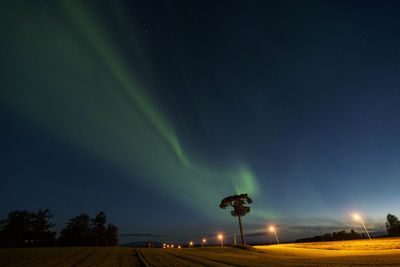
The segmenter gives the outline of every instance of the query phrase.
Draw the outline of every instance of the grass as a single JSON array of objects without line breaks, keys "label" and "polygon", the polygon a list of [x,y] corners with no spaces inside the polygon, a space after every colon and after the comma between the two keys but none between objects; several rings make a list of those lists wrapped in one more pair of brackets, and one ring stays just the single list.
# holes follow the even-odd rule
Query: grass
[{"label": "grass", "polygon": [[49,248],[7,249],[0,249],[0,266],[358,266],[392,266],[400,263],[400,238],[386,238],[382,239],[330,242],[304,243],[298,243],[264,246],[257,246],[253,249],[249,250],[230,247],[216,247],[173,249],[157,249],[114,247],[95,248],[91,247]]}]

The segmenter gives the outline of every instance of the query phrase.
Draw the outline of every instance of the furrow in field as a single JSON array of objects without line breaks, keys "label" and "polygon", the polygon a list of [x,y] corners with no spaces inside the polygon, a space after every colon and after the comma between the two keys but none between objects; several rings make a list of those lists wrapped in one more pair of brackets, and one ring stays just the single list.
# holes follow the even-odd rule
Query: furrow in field
[{"label": "furrow in field", "polygon": [[127,266],[144,266],[141,262],[137,254],[135,249],[131,248],[118,248],[121,252],[120,256],[119,265],[120,267]]},{"label": "furrow in field", "polygon": [[[205,260],[212,261],[221,265],[230,266],[234,265],[238,267],[245,267],[250,265],[245,265],[242,263],[238,261],[232,261],[232,259],[227,257],[221,257],[221,255],[219,255],[216,257],[213,255],[198,255],[197,258],[203,259]],[[249,261],[247,260],[246,262],[248,263]]]},{"label": "furrow in field", "polygon": [[92,253],[95,249],[96,248],[88,247],[64,247],[62,248],[58,248],[63,251],[63,256],[60,257],[57,262],[55,262],[52,266],[56,267],[57,266],[70,266],[81,259],[82,258],[87,256],[85,255]]},{"label": "furrow in field", "polygon": [[231,248],[227,248],[223,250],[217,250],[213,249],[207,250],[199,250],[187,251],[186,255],[192,255],[192,256],[208,260],[213,261],[231,266],[264,266],[268,263],[268,266],[280,266],[280,263],[270,259],[266,254],[255,252]]},{"label": "furrow in field", "polygon": [[54,250],[55,253],[47,255],[45,259],[46,260],[40,259],[35,259],[28,263],[25,264],[32,267],[35,266],[43,266],[44,264],[47,266],[56,266],[66,261],[66,259],[67,259],[76,254],[76,248],[43,248],[43,250]]},{"label": "furrow in field", "polygon": [[86,256],[82,257],[77,261],[72,264],[71,267],[82,266],[86,266],[90,265],[91,261],[95,259],[97,257],[102,255],[103,249],[98,247],[94,248],[93,249],[93,250],[85,255]]},{"label": "furrow in field", "polygon": [[166,253],[168,253],[178,258],[180,258],[187,261],[205,266],[222,266],[220,267],[227,266],[232,266],[225,263],[224,263],[211,259],[199,257],[198,255],[189,255],[185,253],[181,253],[180,251],[176,252],[177,251],[169,251]]},{"label": "furrow in field", "polygon": [[107,259],[110,255],[112,251],[112,248],[108,247],[99,247],[95,257],[94,255],[90,260],[90,265],[95,266],[102,266],[106,264],[106,266],[112,266],[112,260],[109,262],[106,261]]},{"label": "furrow in field", "polygon": [[140,252],[142,252],[145,259],[149,266],[202,266],[199,264],[190,264],[190,262],[186,260],[179,259],[170,255],[167,253],[162,249],[140,249]]},{"label": "furrow in field", "polygon": [[98,266],[116,266],[114,267],[120,266],[121,255],[121,251],[119,248],[115,247],[110,247],[110,252],[106,255],[108,256],[103,257],[102,261],[100,262]]},{"label": "furrow in field", "polygon": [[34,266],[36,261],[37,262],[41,262],[42,264],[43,260],[47,261],[47,259],[57,255],[59,254],[59,251],[58,251],[53,248],[34,248],[34,256],[27,258],[25,257],[21,259],[21,258],[16,261],[6,264],[9,266]]},{"label": "furrow in field", "polygon": [[[73,251],[73,252],[70,257],[62,257],[58,263],[53,266],[72,266],[78,262],[80,262],[91,255],[92,254],[96,252],[96,248],[90,247],[70,247],[71,251]],[[68,248],[63,248],[66,249]]]},{"label": "furrow in field", "polygon": [[1,254],[0,261],[1,266],[7,266],[23,260],[29,258],[35,257],[35,253],[30,249],[16,248],[12,248],[14,249],[2,249],[0,250]]},{"label": "furrow in field", "polygon": [[140,250],[136,249],[135,248],[135,252],[137,256],[139,259],[141,266],[144,266],[149,267],[150,265],[144,258],[144,256],[142,252]]}]

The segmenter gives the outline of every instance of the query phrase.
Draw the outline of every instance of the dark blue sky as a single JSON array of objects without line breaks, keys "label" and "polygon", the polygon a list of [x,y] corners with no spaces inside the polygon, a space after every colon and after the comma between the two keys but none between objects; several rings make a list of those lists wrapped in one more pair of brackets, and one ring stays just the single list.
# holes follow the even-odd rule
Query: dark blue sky
[{"label": "dark blue sky", "polygon": [[[119,226],[121,234],[133,234],[122,241],[149,238],[134,234],[155,234],[150,238],[185,240],[222,231],[228,235],[238,231],[235,219],[218,207],[220,199],[230,194],[247,193],[254,199],[252,212],[244,218],[247,233],[258,233],[271,223],[278,225],[286,239],[338,229],[359,228],[348,216],[355,211],[363,213],[372,228],[382,231],[385,214],[398,212],[400,161],[399,138],[400,90],[400,4],[396,1],[144,1],[89,1],[84,4],[74,1],[3,1],[0,5],[0,69],[2,76],[0,103],[0,180],[0,214],[2,218],[15,209],[51,208],[59,230],[70,217],[85,212],[94,215],[103,209],[112,222]],[[274,238],[260,235],[248,238],[259,241]]]}]

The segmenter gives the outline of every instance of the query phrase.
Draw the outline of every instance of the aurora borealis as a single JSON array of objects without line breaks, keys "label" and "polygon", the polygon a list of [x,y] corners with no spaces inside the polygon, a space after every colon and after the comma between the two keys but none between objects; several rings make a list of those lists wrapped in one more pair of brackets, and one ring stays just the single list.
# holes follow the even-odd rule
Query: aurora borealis
[{"label": "aurora borealis", "polygon": [[395,2],[379,3],[294,2],[162,1],[4,1],[0,4],[1,26],[0,63],[2,76],[1,103],[1,168],[0,211],[3,216],[13,209],[50,207],[58,217],[65,219],[82,212],[94,213],[103,209],[124,233],[149,233],[171,235],[182,232],[195,233],[236,230],[235,220],[217,207],[221,198],[236,193],[248,193],[254,200],[251,213],[245,217],[245,227],[248,233],[257,232],[270,222],[286,226],[287,233],[311,232],[331,227],[350,227],[349,212],[356,210],[365,214],[369,222],[380,222],[387,212],[397,212],[400,158],[399,147],[399,55],[400,31],[399,6]]}]

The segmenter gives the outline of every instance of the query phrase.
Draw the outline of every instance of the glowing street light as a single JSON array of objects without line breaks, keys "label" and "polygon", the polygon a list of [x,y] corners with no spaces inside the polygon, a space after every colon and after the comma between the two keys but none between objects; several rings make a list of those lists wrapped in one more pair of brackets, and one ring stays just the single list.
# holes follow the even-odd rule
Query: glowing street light
[{"label": "glowing street light", "polygon": [[174,248],[174,244],[173,245],[172,243],[171,248]]},{"label": "glowing street light", "polygon": [[366,233],[367,233],[369,240],[371,240],[370,234],[369,233],[362,218],[359,214],[354,214],[353,216],[355,220],[360,220],[364,228]]},{"label": "glowing street light", "polygon": [[218,237],[219,240],[220,238],[221,246],[222,248],[223,244],[223,238],[222,234],[219,234]]},{"label": "glowing street light", "polygon": [[204,237],[202,240],[202,248],[206,242],[206,239]]},{"label": "glowing street light", "polygon": [[191,240],[189,243],[189,247],[192,247],[193,246],[193,242]]},{"label": "glowing street light", "polygon": [[163,242],[163,248],[167,247],[166,246],[165,242],[164,244]]},{"label": "glowing street light", "polygon": [[274,233],[276,240],[277,244],[279,244],[279,241],[277,235],[276,228],[274,226],[270,226],[269,229],[269,231]]},{"label": "glowing street light", "polygon": [[181,249],[181,245],[178,245],[178,249]]}]

